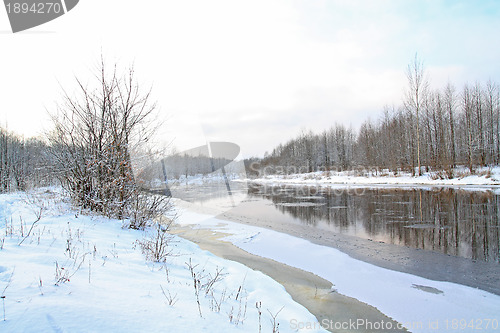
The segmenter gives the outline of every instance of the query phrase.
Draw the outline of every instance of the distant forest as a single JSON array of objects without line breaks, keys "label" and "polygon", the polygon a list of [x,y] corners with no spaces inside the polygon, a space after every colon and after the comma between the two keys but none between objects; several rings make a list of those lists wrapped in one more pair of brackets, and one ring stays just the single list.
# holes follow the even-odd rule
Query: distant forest
[{"label": "distant forest", "polygon": [[[500,91],[498,84],[490,80],[485,83],[466,84],[459,90],[450,83],[443,88],[434,90],[429,88],[422,62],[416,58],[407,68],[408,87],[401,106],[385,107],[380,119],[376,121],[366,120],[357,131],[340,124],[336,124],[322,133],[304,132],[285,143],[279,145],[261,159],[252,159],[247,162],[248,167],[253,161],[261,169],[266,167],[266,172],[271,172],[288,174],[298,172],[302,173],[324,170],[345,170],[361,167],[365,168],[388,169],[393,172],[406,171],[414,175],[429,170],[441,170],[446,178],[453,178],[453,168],[457,166],[466,166],[472,173],[477,166],[498,165],[500,161]],[[255,168],[250,168],[250,172],[255,171]]]},{"label": "distant forest", "polygon": [[47,149],[47,145],[40,140],[35,138],[25,139],[0,127],[0,193],[10,191],[11,189],[24,190],[30,187],[39,186],[44,186],[52,184],[54,179],[49,174],[46,162]]}]

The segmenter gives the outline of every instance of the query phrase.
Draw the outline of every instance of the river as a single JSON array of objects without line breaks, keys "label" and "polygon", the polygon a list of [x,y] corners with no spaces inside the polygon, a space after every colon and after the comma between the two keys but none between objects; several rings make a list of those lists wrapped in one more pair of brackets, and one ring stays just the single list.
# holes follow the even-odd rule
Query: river
[{"label": "river", "polygon": [[500,235],[500,196],[491,190],[485,189],[481,191],[440,187],[392,188],[370,188],[337,186],[319,187],[249,184],[231,183],[232,194],[229,198],[225,186],[212,184],[186,187],[176,192],[182,199],[206,206],[220,206],[236,215],[278,223],[298,224],[316,229],[321,229],[369,240],[441,253],[473,260],[499,263]]}]

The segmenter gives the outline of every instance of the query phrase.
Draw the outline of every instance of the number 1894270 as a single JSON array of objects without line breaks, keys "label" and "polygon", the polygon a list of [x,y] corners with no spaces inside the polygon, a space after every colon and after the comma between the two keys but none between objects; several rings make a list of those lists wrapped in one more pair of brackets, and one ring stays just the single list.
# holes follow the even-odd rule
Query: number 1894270
[{"label": "number 1894270", "polygon": [[64,11],[60,3],[46,2],[35,3],[31,4],[19,2],[14,3],[7,3],[6,5],[7,11],[10,15],[11,13],[18,14],[22,13],[25,14],[29,13],[36,14],[48,14],[53,13],[58,14]]},{"label": "number 1894270", "polygon": [[451,319],[449,320],[445,320],[445,328],[448,330],[463,330],[467,329],[476,330],[497,330],[500,328],[498,319],[477,319],[473,320],[457,319]]}]

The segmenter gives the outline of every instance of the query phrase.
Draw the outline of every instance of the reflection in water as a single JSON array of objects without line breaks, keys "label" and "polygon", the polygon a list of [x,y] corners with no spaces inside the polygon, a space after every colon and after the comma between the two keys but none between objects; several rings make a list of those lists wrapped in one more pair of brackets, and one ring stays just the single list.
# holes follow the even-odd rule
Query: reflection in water
[{"label": "reflection in water", "polygon": [[442,188],[432,190],[424,189],[334,189],[276,186],[258,186],[254,185],[249,188],[249,196],[263,198],[272,201],[277,210],[309,225],[365,238],[427,250],[439,251],[446,254],[460,256],[478,260],[499,262],[499,210],[500,196],[490,192],[466,191]]},{"label": "reflection in water", "polygon": [[207,207],[215,207],[220,212],[230,211],[234,214],[267,221],[271,226],[273,222],[298,223],[372,240],[426,250],[438,251],[447,254],[483,261],[500,262],[499,251],[499,234],[500,196],[488,191],[469,191],[447,188],[422,189],[354,188],[339,187],[267,186],[248,184],[231,182],[232,195],[229,197],[224,183],[215,183],[181,186],[175,189],[174,196]]}]

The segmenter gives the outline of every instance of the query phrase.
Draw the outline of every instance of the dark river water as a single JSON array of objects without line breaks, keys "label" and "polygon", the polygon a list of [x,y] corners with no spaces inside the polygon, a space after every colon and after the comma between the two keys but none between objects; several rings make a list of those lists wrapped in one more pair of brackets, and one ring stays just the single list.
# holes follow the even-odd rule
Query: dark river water
[{"label": "dark river water", "polygon": [[[500,262],[499,250],[500,238],[499,218],[500,212],[500,196],[490,190],[474,191],[449,188],[416,188],[412,189],[378,188],[366,188],[283,186],[274,186],[253,184],[243,187],[237,184],[232,184],[232,204],[227,206],[232,212],[249,217],[305,225],[315,228],[321,228],[362,238],[415,248],[434,251],[481,261]],[[181,199],[204,204],[222,202],[228,196],[225,186],[197,186],[182,192]]]}]

